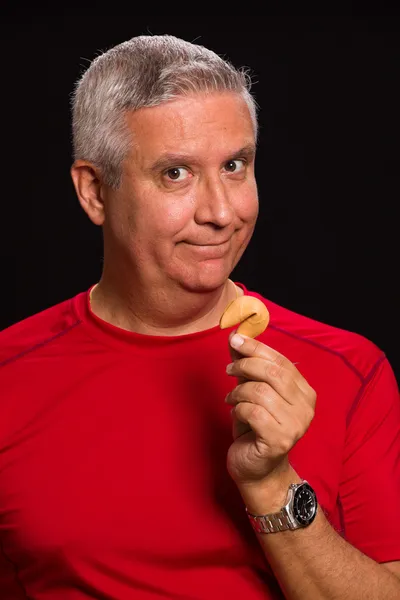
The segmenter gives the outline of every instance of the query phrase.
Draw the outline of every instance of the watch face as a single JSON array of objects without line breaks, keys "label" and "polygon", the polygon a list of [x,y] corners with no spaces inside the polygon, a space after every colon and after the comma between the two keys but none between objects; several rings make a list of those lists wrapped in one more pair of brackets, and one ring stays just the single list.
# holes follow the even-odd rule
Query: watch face
[{"label": "watch face", "polygon": [[313,490],[306,482],[296,490],[293,501],[293,511],[295,519],[302,525],[309,525],[314,519],[316,515],[317,503],[315,492]]}]

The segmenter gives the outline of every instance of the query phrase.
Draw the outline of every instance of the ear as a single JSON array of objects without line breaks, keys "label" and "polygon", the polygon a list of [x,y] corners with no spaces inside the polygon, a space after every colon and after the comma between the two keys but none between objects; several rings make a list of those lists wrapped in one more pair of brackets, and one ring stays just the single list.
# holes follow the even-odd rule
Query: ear
[{"label": "ear", "polygon": [[102,188],[103,185],[100,178],[100,174],[97,168],[91,163],[81,160],[76,160],[71,167],[71,175],[77,196],[82,207],[93,223],[100,226],[104,224],[105,215]]}]

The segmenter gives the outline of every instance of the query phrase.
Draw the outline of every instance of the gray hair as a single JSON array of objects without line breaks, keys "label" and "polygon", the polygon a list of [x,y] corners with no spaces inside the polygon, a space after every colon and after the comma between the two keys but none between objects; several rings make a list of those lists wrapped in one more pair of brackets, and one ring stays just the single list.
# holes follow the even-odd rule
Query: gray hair
[{"label": "gray hair", "polygon": [[145,35],[135,37],[112,48],[96,57],[76,85],[72,97],[72,138],[74,159],[87,160],[99,168],[106,184],[117,189],[120,182],[123,161],[129,151],[132,140],[124,116],[126,111],[136,110],[142,107],[152,107],[179,97],[199,92],[232,91],[242,96],[248,106],[257,138],[257,105],[250,92],[251,80],[248,70],[235,68],[227,61],[203,46],[188,42],[170,35]]}]

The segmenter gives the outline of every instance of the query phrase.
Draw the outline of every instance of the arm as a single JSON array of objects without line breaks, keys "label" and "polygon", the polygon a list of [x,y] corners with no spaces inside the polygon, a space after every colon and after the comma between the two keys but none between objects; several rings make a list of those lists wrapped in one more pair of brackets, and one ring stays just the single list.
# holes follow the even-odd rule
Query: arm
[{"label": "arm", "polygon": [[[364,600],[369,597],[378,600],[397,600],[400,596],[400,563],[392,563],[386,567],[369,558],[347,542],[330,526],[322,511],[318,509],[316,518],[309,527],[293,531],[284,531],[273,534],[257,534],[262,549],[276,577],[287,600],[337,600]],[[264,514],[277,511],[283,506],[289,484],[302,481],[289,466],[286,472],[280,474],[279,481],[269,483],[262,488],[244,486],[240,490],[245,503],[253,514]],[[276,498],[276,504],[271,503],[271,498]]]},{"label": "arm", "polygon": [[[287,456],[290,449],[306,431],[312,419],[316,400],[315,393],[290,362],[272,349],[253,340],[247,339],[240,349],[241,355],[249,358],[236,360],[230,372],[242,381],[228,396],[227,402],[233,406],[234,442],[228,453],[228,468],[238,487],[248,511],[259,515],[278,511],[284,505],[289,484],[302,481],[299,475],[291,468]],[[318,510],[316,520],[307,528],[270,534],[257,534],[262,548],[288,600],[325,599],[355,600],[369,598],[376,600],[394,600],[400,597],[400,563],[380,564],[338,535],[325,518],[322,511]],[[398,486],[399,473],[390,470],[395,464],[399,468],[400,436],[396,435],[400,421],[400,405],[394,379],[391,375],[389,394],[382,395],[385,390],[384,384],[373,383],[376,397],[366,398],[362,410],[374,409],[377,414],[370,415],[371,430],[356,421],[349,429],[350,442],[343,472],[342,496],[351,514],[347,537],[357,539],[357,530],[369,531],[377,519],[370,519],[377,513],[377,496],[367,497],[365,483],[372,483],[367,465],[373,462],[392,466],[376,470],[372,480],[384,495],[389,485],[394,492],[397,504],[391,508],[394,513],[400,498]],[[386,534],[389,539],[396,540],[396,533],[390,529],[390,514],[386,520]],[[377,446],[377,430],[386,441]],[[392,517],[393,524],[398,521],[397,514]],[[355,504],[359,505],[357,510],[350,510]],[[378,452],[374,461],[370,457]],[[379,414],[384,421],[379,423]]]}]

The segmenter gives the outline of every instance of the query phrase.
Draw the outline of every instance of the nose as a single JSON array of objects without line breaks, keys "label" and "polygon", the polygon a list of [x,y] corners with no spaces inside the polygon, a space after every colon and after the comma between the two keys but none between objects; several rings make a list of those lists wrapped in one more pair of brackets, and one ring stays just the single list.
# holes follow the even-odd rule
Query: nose
[{"label": "nose", "polygon": [[229,226],[234,219],[234,209],[232,203],[232,192],[229,188],[229,183],[222,180],[220,176],[204,178],[199,184],[199,188],[197,191],[195,220],[198,225],[210,224],[218,228],[223,228]]}]

